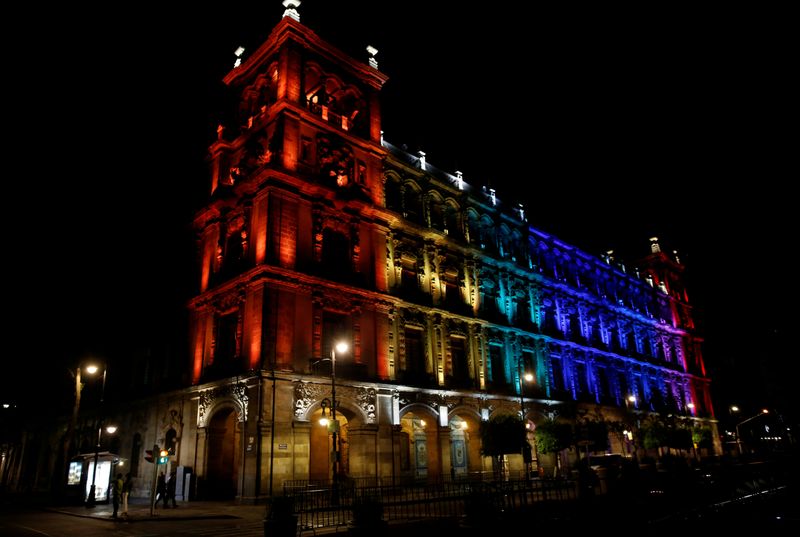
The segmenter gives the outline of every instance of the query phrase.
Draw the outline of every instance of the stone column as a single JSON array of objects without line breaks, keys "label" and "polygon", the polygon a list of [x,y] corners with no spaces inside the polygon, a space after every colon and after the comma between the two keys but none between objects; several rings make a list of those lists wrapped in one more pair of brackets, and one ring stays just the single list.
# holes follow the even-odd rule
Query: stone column
[{"label": "stone column", "polygon": [[378,442],[378,425],[371,424],[356,428],[354,427],[349,427],[347,437],[349,444],[349,474],[355,476],[378,476],[379,457]]},{"label": "stone column", "polygon": [[449,426],[438,426],[438,445],[440,465],[441,470],[439,474],[443,477],[452,475],[451,470],[453,468],[451,458],[451,444],[450,446],[451,431]]}]

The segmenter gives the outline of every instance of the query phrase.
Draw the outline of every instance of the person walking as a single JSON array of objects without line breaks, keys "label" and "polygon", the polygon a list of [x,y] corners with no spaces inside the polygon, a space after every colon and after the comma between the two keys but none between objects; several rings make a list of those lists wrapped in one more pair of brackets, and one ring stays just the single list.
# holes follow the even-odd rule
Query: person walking
[{"label": "person walking", "polygon": [[164,506],[166,507],[166,483],[164,471],[160,473],[157,479],[156,491],[156,495],[154,503],[154,507],[158,507],[158,502],[163,499]]},{"label": "person walking", "polygon": [[[177,479],[176,472],[177,471],[173,470],[170,475],[166,485],[167,493],[167,502],[171,501],[172,507],[175,508],[177,507],[176,498],[176,489]],[[165,502],[165,508],[167,505]]]},{"label": "person walking", "polygon": [[128,514],[128,503],[133,484],[132,480],[132,476],[130,472],[128,472],[123,483],[122,488],[122,516],[127,518]]},{"label": "person walking", "polygon": [[165,475],[164,479],[163,492],[161,497],[163,501],[163,507],[168,509],[169,505],[169,497],[170,479],[171,475]]},{"label": "person walking", "polygon": [[116,476],[112,482],[112,494],[113,512],[112,517],[116,519],[118,517],[118,513],[122,491],[123,484],[122,473],[117,473]]}]

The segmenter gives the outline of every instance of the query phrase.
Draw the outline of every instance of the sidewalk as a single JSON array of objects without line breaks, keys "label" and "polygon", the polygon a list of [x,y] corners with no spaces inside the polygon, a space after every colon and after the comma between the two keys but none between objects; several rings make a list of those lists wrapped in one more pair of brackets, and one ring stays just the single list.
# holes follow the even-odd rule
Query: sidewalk
[{"label": "sidewalk", "polygon": [[83,505],[50,507],[46,510],[74,516],[106,520],[110,522],[132,522],[178,520],[216,519],[237,518],[255,522],[263,520],[265,513],[265,505],[256,505],[240,504],[234,501],[201,501],[179,502],[177,508],[159,506],[154,509],[151,517],[149,500],[145,498],[134,498],[129,504],[127,517],[121,514],[121,506],[116,519],[112,517],[114,507],[110,504],[99,503],[93,508],[87,508]]},{"label": "sidewalk", "polygon": [[[180,502],[177,508],[155,508],[151,518],[149,501],[144,498],[138,498],[129,503],[128,517],[119,516],[115,520],[112,516],[113,508],[111,504],[97,504],[93,509],[82,506],[61,506],[45,507],[46,510],[67,515],[106,521],[111,524],[162,521],[214,519],[240,519],[247,522],[258,523],[264,522],[265,505],[249,505],[239,504],[234,501],[202,501]],[[394,521],[383,526],[380,532],[383,537],[401,536],[416,532],[422,535],[444,534],[458,529],[453,520],[430,519],[424,520]],[[302,533],[309,535],[348,534],[349,525],[301,529]],[[461,532],[467,537],[473,534]]]}]

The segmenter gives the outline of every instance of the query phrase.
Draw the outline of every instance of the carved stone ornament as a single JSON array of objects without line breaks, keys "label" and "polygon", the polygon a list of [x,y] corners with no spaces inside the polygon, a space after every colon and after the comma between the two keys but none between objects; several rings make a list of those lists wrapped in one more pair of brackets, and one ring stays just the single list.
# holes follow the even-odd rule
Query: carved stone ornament
[{"label": "carved stone ornament", "polygon": [[295,418],[303,420],[310,406],[322,395],[323,391],[320,385],[299,381],[294,384],[294,410]]},{"label": "carved stone ornament", "polygon": [[377,418],[376,411],[376,393],[374,389],[361,387],[356,390],[356,399],[359,406],[367,418],[367,423],[375,423]]},{"label": "carved stone ornament", "polygon": [[161,420],[161,427],[163,430],[167,430],[171,428],[178,429],[182,427],[183,423],[182,416],[179,408],[171,407],[163,413]]},{"label": "carved stone ornament", "polygon": [[247,392],[247,386],[243,383],[233,383],[221,386],[200,392],[199,397],[197,427],[206,427],[208,419],[214,409],[226,402],[231,402],[236,412],[238,422],[247,422],[248,405],[249,399]]}]

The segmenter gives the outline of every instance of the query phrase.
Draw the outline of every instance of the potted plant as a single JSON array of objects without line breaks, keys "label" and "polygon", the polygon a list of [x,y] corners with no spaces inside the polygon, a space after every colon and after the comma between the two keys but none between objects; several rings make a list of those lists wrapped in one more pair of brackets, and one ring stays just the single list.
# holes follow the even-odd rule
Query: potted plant
[{"label": "potted plant", "polygon": [[267,510],[264,522],[264,533],[265,537],[274,536],[284,537],[285,536],[295,536],[297,532],[298,517],[294,513],[294,499],[289,496],[275,496],[268,501],[267,506]]}]

